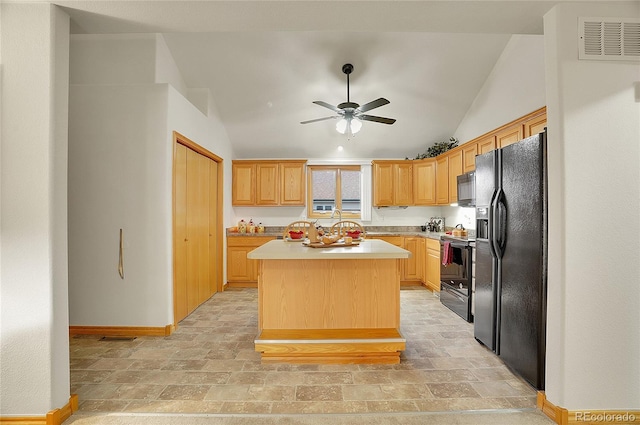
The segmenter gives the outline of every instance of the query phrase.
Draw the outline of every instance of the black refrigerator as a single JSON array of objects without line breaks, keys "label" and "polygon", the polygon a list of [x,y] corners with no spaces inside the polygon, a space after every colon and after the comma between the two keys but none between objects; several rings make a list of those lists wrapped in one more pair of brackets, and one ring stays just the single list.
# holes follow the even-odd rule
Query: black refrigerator
[{"label": "black refrigerator", "polygon": [[476,263],[474,335],[477,340],[495,352],[512,369],[538,390],[544,389],[545,378],[547,269],[547,156],[546,131],[500,149],[476,157]]}]

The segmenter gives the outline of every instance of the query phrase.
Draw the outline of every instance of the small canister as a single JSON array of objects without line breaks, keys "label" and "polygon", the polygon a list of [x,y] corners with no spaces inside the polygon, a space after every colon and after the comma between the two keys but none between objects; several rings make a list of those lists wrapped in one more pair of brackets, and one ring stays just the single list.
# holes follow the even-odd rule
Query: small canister
[{"label": "small canister", "polygon": [[257,233],[264,233],[265,229],[263,224],[260,222],[257,227]]},{"label": "small canister", "polygon": [[241,219],[238,224],[238,232],[241,233],[246,233],[247,231],[247,227],[246,222],[242,219]]}]

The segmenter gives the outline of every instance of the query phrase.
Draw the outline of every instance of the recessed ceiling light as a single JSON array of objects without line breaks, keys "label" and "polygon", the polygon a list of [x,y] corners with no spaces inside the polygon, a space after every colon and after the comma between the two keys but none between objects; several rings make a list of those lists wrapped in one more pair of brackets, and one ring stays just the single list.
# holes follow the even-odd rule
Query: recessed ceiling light
[{"label": "recessed ceiling light", "polygon": [[343,146],[339,145],[341,146],[338,146],[337,150],[339,151],[343,151],[344,147],[343,149]]}]

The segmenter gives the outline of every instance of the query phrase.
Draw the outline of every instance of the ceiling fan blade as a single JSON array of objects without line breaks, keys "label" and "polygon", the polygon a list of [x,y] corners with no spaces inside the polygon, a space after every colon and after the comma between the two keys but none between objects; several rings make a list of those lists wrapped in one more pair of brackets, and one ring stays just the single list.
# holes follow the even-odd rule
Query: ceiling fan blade
[{"label": "ceiling fan blade", "polygon": [[312,103],[325,107],[332,110],[336,112],[340,112],[342,110],[335,106],[322,101],[313,101]]},{"label": "ceiling fan blade", "polygon": [[301,122],[301,124],[313,123],[314,122],[322,121],[326,120],[339,118],[339,116],[329,116],[331,117],[326,117],[317,119],[309,120]]},{"label": "ceiling fan blade", "polygon": [[373,101],[365,104],[359,107],[358,109],[360,112],[364,112],[390,103],[391,102],[384,98],[380,98],[378,99]]},{"label": "ceiling fan blade", "polygon": [[359,115],[356,117],[362,120],[369,121],[371,121],[386,124],[393,124],[396,120],[394,119],[382,117],[367,115]]}]

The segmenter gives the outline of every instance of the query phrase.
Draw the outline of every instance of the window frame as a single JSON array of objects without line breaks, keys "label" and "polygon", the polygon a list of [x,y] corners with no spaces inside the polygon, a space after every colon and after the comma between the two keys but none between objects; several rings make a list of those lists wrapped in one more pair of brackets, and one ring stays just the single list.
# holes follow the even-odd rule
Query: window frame
[{"label": "window frame", "polygon": [[[342,218],[359,219],[362,217],[363,203],[362,184],[363,174],[361,165],[307,165],[307,198],[306,202],[307,212],[307,217],[316,219],[329,218],[334,210],[318,212],[313,207],[313,182],[312,175],[313,171],[336,171],[336,198],[335,200],[336,208],[340,210]],[[341,170],[348,171],[358,171],[360,174],[360,211],[357,213],[345,211],[342,210],[341,181]]]}]

